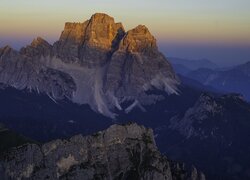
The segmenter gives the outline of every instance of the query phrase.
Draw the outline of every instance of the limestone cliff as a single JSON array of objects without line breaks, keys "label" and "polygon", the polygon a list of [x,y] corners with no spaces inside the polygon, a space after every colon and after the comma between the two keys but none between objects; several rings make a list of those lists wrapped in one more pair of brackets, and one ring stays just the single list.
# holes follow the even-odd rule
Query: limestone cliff
[{"label": "limestone cliff", "polygon": [[95,66],[105,64],[107,59],[119,38],[124,34],[124,29],[121,23],[115,23],[114,18],[111,17],[105,14],[97,13],[92,16],[90,20],[88,20],[83,23],[66,23],[63,31],[59,41],[55,43],[54,47],[56,55],[61,58],[66,62],[78,62],[90,66]]},{"label": "limestone cliff", "polygon": [[[166,59],[158,50],[156,40],[146,26],[140,25],[126,33],[121,23],[116,23],[113,17],[100,13],[96,13],[88,20],[82,23],[66,23],[59,40],[52,45],[41,38],[34,39],[32,43],[18,52],[8,47],[0,49],[0,83],[2,83],[22,90],[25,89],[47,94],[56,101],[60,99],[66,98],[78,104],[89,104],[93,110],[110,117],[115,118],[116,114],[113,112],[118,110],[127,112],[137,106],[142,107],[147,104],[151,104],[163,97],[158,94],[149,96],[146,92],[152,89],[156,89],[169,94],[178,94],[178,87],[179,81],[174,72],[171,66]],[[122,104],[129,100],[130,104],[122,108]]]},{"label": "limestone cliff", "polygon": [[186,179],[195,180],[204,180],[205,176],[194,168],[188,171],[183,164],[176,163],[169,160],[160,154],[155,144],[152,130],[135,124],[123,125],[114,125],[104,131],[99,132],[93,135],[84,137],[80,135],[75,136],[68,140],[56,140],[39,146],[34,144],[28,144],[13,150],[0,160],[0,176],[3,180],[12,179],[31,179],[38,180],[49,179],[53,180],[58,179],[73,179],[78,180],[107,179],[111,180],[120,179],[128,180],[132,179],[159,180],[172,180],[177,179],[182,180]]}]

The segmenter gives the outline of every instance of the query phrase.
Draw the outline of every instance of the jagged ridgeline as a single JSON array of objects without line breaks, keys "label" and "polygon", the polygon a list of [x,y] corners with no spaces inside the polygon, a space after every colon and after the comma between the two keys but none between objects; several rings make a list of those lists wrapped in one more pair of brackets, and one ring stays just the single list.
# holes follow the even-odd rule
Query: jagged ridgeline
[{"label": "jagged ridgeline", "polygon": [[[115,116],[114,110],[124,111],[128,112],[136,106],[141,108],[145,105],[151,104],[160,99],[162,96],[154,95],[148,96],[146,92],[153,88],[163,91],[169,94],[177,94],[179,81],[174,72],[171,66],[166,59],[158,50],[155,38],[152,36],[147,27],[140,25],[133,29],[126,32],[121,23],[116,23],[113,18],[105,14],[98,13],[93,15],[90,19],[82,23],[66,23],[63,31],[59,40],[51,45],[40,37],[36,39],[28,46],[22,49],[18,52],[7,46],[0,50],[0,82],[18,89],[26,89],[35,91],[45,93],[54,100],[58,100],[66,98],[78,104],[89,104],[92,109],[106,116],[114,118]],[[128,101],[132,102],[125,107],[121,105]]]},{"label": "jagged ridgeline", "polygon": [[[250,157],[249,153],[250,147],[250,105],[238,94],[221,95],[212,91],[200,86],[195,82],[186,82],[184,77],[181,84],[167,60],[158,50],[156,40],[145,26],[140,25],[130,31],[125,31],[121,23],[116,23],[113,18],[107,15],[97,13],[84,23],[67,23],[58,41],[51,45],[41,38],[37,38],[28,46],[18,52],[7,46],[0,49],[0,120],[9,130],[0,126],[0,134],[5,142],[1,141],[0,151],[31,141],[18,133],[38,141],[49,141],[53,139],[67,138],[79,133],[86,135],[105,129],[116,122],[121,123],[131,121],[153,128],[158,146],[162,153],[177,161],[184,162],[190,165],[194,164],[198,169],[204,171],[208,179],[250,179],[250,173],[249,167]],[[60,177],[69,179],[69,174],[78,173],[78,169],[85,167],[91,169],[93,164],[81,164],[79,150],[83,146],[78,143],[90,138],[80,138],[77,144],[73,138],[68,141],[58,141],[60,146],[56,146],[52,154],[39,157],[46,152],[43,148],[46,144],[41,147],[37,145],[30,145],[19,148],[14,152],[21,159],[14,160],[15,154],[5,162],[5,169],[13,170],[13,176],[24,176],[36,177],[45,170],[54,175],[58,172]],[[106,155],[97,150],[92,152],[95,144],[101,136],[97,136],[96,141],[93,137],[87,142],[88,159],[96,161],[95,166],[102,171],[93,173],[109,172],[106,168]],[[65,170],[62,166],[56,164],[60,159],[66,163],[73,163],[72,169]],[[157,171],[162,175],[168,165],[158,168],[159,162],[156,156]],[[116,150],[124,152],[124,149],[119,149],[117,144],[112,151],[113,146],[108,146],[108,150],[115,154]],[[137,176],[146,170],[142,165],[138,166]],[[14,168],[20,161],[29,162],[24,166]],[[248,74],[247,64],[240,68],[243,73]],[[134,145],[141,150],[140,155],[144,153],[145,148],[137,147],[139,140]],[[96,158],[100,156],[105,159],[100,164]],[[175,173],[171,170],[173,179],[178,179]],[[66,153],[61,148],[67,149],[72,154]],[[129,146],[130,140],[121,146]],[[120,176],[119,172],[114,172],[113,176]],[[125,161],[122,154],[121,158],[120,162]],[[49,147],[54,148],[55,141]],[[138,158],[130,161],[138,162]],[[124,174],[131,174],[123,170]],[[182,169],[178,164],[177,169]],[[107,147],[106,143],[100,143]],[[20,174],[21,170],[26,174]]]},{"label": "jagged ridgeline", "polygon": [[0,162],[0,176],[3,180],[12,179],[27,179],[42,180],[46,179],[51,180],[59,179],[66,180],[72,179],[79,180],[83,179],[86,180],[98,179],[105,180],[111,179],[138,180],[136,179],[155,180],[184,180],[188,179],[193,180],[205,180],[205,176],[194,168],[190,169],[185,168],[184,164],[173,162],[160,154],[156,147],[152,130],[136,124],[129,124],[124,126],[118,125],[114,125],[104,131],[101,131],[93,135],[84,137],[80,135],[75,136],[68,140],[56,140],[39,146],[35,144],[29,144],[15,149],[6,155]]}]

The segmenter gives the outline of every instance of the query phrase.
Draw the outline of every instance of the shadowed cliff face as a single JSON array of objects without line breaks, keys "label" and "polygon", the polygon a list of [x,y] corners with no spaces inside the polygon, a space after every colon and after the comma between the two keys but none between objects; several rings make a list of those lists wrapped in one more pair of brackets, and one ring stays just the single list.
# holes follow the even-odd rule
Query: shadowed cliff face
[{"label": "shadowed cliff face", "polygon": [[34,144],[29,144],[15,149],[6,155],[0,162],[0,176],[4,179],[48,179],[101,179],[147,179],[168,180],[177,179],[204,180],[205,176],[194,168],[188,171],[183,164],[176,163],[169,160],[160,154],[155,144],[152,130],[135,124],[123,125],[114,125],[104,131],[99,132],[91,136],[82,137],[81,135],[75,136],[68,140],[56,140],[39,146]]},{"label": "shadowed cliff face", "polygon": [[[0,82],[18,89],[25,89],[34,90],[48,95],[55,100],[66,98],[78,104],[89,104],[93,110],[110,117],[115,118],[116,114],[113,112],[117,110],[122,111],[128,108],[133,110],[133,106],[144,106],[142,105],[153,103],[162,97],[158,95],[148,97],[146,92],[153,88],[172,94],[177,94],[177,88],[179,81],[170,65],[162,54],[158,50],[155,39],[144,25],[140,25],[126,33],[121,23],[116,23],[113,18],[105,14],[98,13],[93,15],[90,19],[82,23],[66,23],[60,38],[53,46],[48,43],[40,37],[36,39],[28,46],[22,49],[18,52],[8,47],[0,49]],[[129,100],[131,102],[125,109],[121,107],[121,104]]]},{"label": "shadowed cliff face", "polygon": [[[33,41],[32,45],[27,47],[26,49],[22,49],[22,53],[26,52],[27,54],[23,55],[20,53],[8,47],[3,48],[0,59],[0,81],[7,85],[20,89],[36,90],[39,94],[39,92],[47,93],[51,97],[57,97],[59,100],[65,97],[72,98],[72,94],[76,89],[75,83],[70,75],[66,73],[56,69],[48,67],[37,58],[43,56],[42,53],[48,52],[44,46],[48,47],[46,43],[45,44],[35,44],[34,45],[35,41]],[[30,57],[31,53],[35,57]],[[45,51],[38,51],[42,49]],[[40,41],[36,43],[41,43]]]}]

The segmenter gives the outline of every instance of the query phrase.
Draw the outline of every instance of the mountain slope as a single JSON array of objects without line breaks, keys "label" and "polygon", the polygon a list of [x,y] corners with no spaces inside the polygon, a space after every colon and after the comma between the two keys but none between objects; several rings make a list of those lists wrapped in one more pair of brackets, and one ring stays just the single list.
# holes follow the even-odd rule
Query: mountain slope
[{"label": "mountain slope", "polygon": [[[123,126],[114,125],[106,130],[93,135],[84,137],[80,135],[73,137],[68,140],[57,140],[44,144],[40,147],[34,144],[30,144],[17,148],[0,160],[0,176],[4,179],[71,179],[147,179],[167,180],[176,179],[204,180],[205,176],[194,168],[190,171],[185,168],[182,164],[172,162],[160,154],[155,144],[152,130],[133,124]],[[17,160],[22,158],[22,161]]]},{"label": "mountain slope", "polygon": [[190,72],[187,76],[204,84],[205,85],[211,86],[215,88],[216,89],[221,90],[225,92],[230,92],[239,93],[243,94],[246,99],[250,100],[250,64],[248,61],[248,63],[241,65],[235,67],[228,70],[223,71],[219,71],[208,69],[199,69],[195,71]]},{"label": "mountain slope", "polygon": [[[248,178],[247,163],[250,159],[246,154],[249,149],[247,139],[250,139],[249,129],[250,107],[240,96],[234,95],[228,95],[223,97],[206,94],[202,94],[201,90],[183,86],[179,87],[181,93],[178,95],[165,95],[158,91],[148,92],[148,95],[159,94],[164,97],[155,104],[149,104],[143,107],[136,107],[128,112],[118,112],[117,122],[125,123],[130,121],[137,122],[146,126],[153,128],[156,134],[156,141],[160,151],[165,153],[174,160],[183,161],[189,165],[193,164],[198,168],[205,172],[208,178],[215,179],[225,178],[227,179]],[[16,90],[13,88],[4,88],[0,94],[1,101],[0,102],[0,122],[4,122],[8,128],[36,140],[46,141],[58,138],[70,137],[79,133],[86,135],[106,128],[114,122],[110,119],[100,115],[91,110],[88,106],[80,106],[67,101],[59,101],[56,103],[45,95]],[[235,169],[234,167],[240,167],[240,170]],[[128,106],[125,103],[124,107]]]},{"label": "mountain slope", "polygon": [[79,105],[67,100],[61,100],[56,102],[44,94],[38,94],[34,92],[16,90],[15,88],[9,87],[5,87],[2,89],[0,89],[0,120],[7,128],[37,141],[46,141],[51,140],[57,138],[67,138],[71,136],[79,133],[86,134],[90,134],[108,127],[108,126],[112,124],[112,120],[95,112],[87,105]]},{"label": "mountain slope", "polygon": [[[190,79],[181,77],[182,83],[175,74],[170,64],[158,50],[155,39],[145,26],[140,25],[131,30],[126,32],[120,23],[115,23],[113,18],[107,15],[98,13],[83,23],[66,23],[60,39],[53,46],[41,38],[37,38],[28,46],[18,52],[7,46],[0,50],[0,100],[0,120],[10,129],[36,140],[45,141],[60,138],[67,138],[79,133],[86,135],[106,128],[116,122],[120,123],[133,121],[154,129],[157,143],[162,152],[169,154],[171,158],[192,164],[205,171],[210,179],[249,179],[248,163],[250,159],[248,155],[250,134],[247,129],[249,129],[249,104],[238,95],[231,95],[221,96],[215,92],[206,94],[202,92],[212,90]],[[247,69],[243,68],[242,72],[247,75]],[[39,151],[39,147],[33,146]]]},{"label": "mountain slope", "polygon": [[[164,148],[166,153],[176,160],[180,160],[181,159],[186,162],[191,162],[207,173],[207,177],[210,179],[249,179],[249,161],[250,157],[248,152],[250,148],[250,144],[249,139],[250,135],[249,131],[250,127],[250,105],[240,96],[235,94],[218,97],[207,94],[202,94],[197,100],[194,105],[186,110],[185,113],[172,117],[169,125],[164,128],[160,128],[158,134],[165,134],[157,140],[163,143],[161,147]],[[165,140],[167,135],[170,135],[167,141]]]},{"label": "mountain slope", "polygon": [[158,50],[155,39],[145,26],[140,25],[133,29],[126,32],[121,23],[116,23],[113,18],[105,14],[96,13],[88,20],[82,23],[66,23],[60,38],[53,46],[41,38],[35,39],[29,46],[22,48],[20,52],[14,50],[7,46],[0,50],[0,82],[7,85],[14,87],[20,90],[26,89],[33,90],[44,93],[56,100],[66,99],[79,104],[88,104],[95,111],[109,117],[115,118],[114,110],[118,109],[124,111],[121,107],[121,103],[128,100],[135,100],[141,105],[157,101],[158,97],[148,97],[145,91],[155,88],[166,92],[169,94],[177,94],[177,88],[179,81],[167,60]]},{"label": "mountain slope", "polygon": [[[179,68],[180,67],[179,71],[180,70],[184,70],[183,72],[190,70],[190,71],[195,70],[202,68],[214,69],[218,68],[218,65],[206,59],[195,60],[185,59],[173,57],[169,57],[168,60],[175,66]],[[178,71],[176,71],[179,73],[182,73]]]},{"label": "mountain slope", "polygon": [[27,143],[34,143],[34,141],[23,136],[10,130],[6,128],[0,123],[0,155],[1,153],[0,157],[2,156],[3,152],[4,152],[10,149],[15,147],[20,146]]}]

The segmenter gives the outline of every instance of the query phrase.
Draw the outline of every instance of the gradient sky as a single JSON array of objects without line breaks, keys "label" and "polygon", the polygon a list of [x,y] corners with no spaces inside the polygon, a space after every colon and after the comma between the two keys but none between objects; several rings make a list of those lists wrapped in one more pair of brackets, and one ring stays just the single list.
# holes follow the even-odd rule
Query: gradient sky
[{"label": "gradient sky", "polygon": [[17,49],[28,44],[35,37],[40,36],[52,43],[59,38],[65,22],[83,22],[96,12],[104,12],[114,17],[116,21],[123,22],[126,31],[140,24],[146,25],[157,39],[159,47],[167,56],[172,56],[193,59],[207,58],[219,64],[230,65],[250,61],[250,0],[166,0],[69,0],[1,0],[0,7],[0,46],[8,44]]}]

